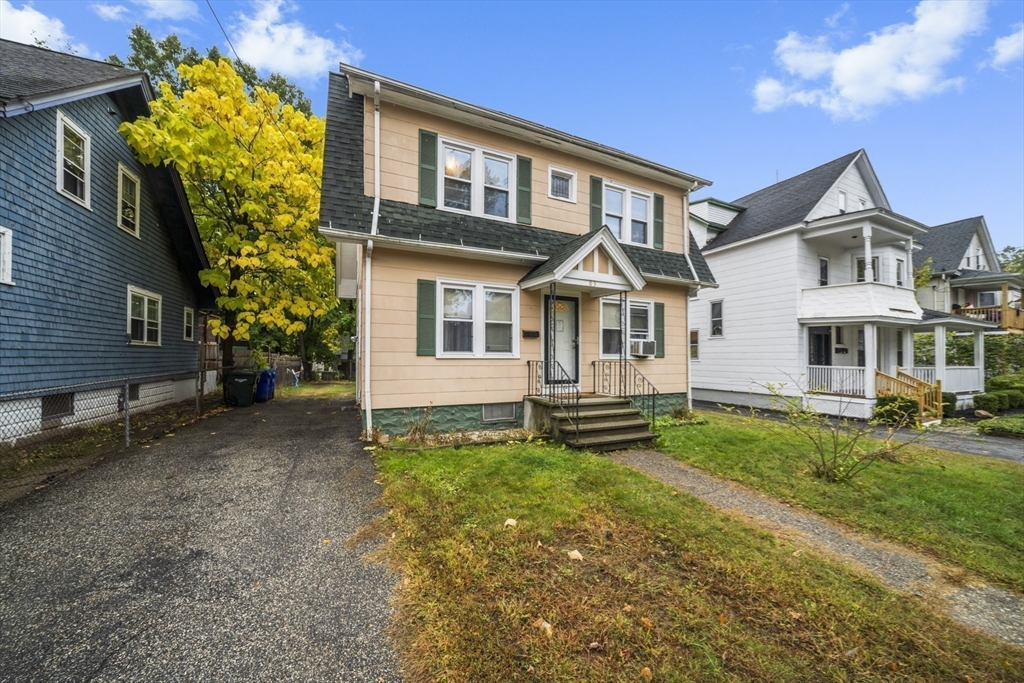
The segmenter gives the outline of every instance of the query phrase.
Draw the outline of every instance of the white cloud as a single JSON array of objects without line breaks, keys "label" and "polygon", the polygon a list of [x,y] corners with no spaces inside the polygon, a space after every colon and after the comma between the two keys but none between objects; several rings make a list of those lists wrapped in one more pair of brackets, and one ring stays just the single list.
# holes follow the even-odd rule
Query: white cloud
[{"label": "white cloud", "polygon": [[[775,78],[762,78],[754,88],[755,110],[766,112],[791,104],[819,107],[837,119],[868,117],[879,107],[902,100],[918,100],[962,85],[963,79],[945,76],[944,67],[959,55],[961,44],[966,37],[981,30],[985,24],[986,2],[952,2],[941,0],[923,0],[914,10],[915,22],[895,24],[869,34],[863,43],[838,51],[830,48],[828,35],[809,39],[792,32],[777,42],[774,56],[777,63],[792,78],[785,82]],[[813,83],[827,77],[828,83]]]},{"label": "white cloud", "polygon": [[128,8],[122,5],[117,5],[99,4],[97,3],[90,6],[96,15],[105,21],[118,21],[127,19]]},{"label": "white cloud", "polygon": [[286,21],[285,14],[294,10],[295,6],[282,0],[269,0],[253,4],[254,14],[240,14],[234,27],[233,43],[239,57],[257,68],[272,70],[293,78],[319,78],[336,68],[339,62],[357,64],[363,57],[363,53],[345,40],[338,42],[316,34],[298,21]]},{"label": "white cloud", "polygon": [[0,0],[0,15],[3,19],[0,23],[0,37],[17,42],[35,45],[37,40],[44,41],[47,47],[54,50],[76,54],[88,57],[98,57],[83,43],[75,42],[67,32],[62,21],[55,17],[51,17],[40,12],[27,3],[17,8],[8,0]]},{"label": "white cloud", "polygon": [[194,0],[131,0],[132,3],[143,8],[145,18],[155,20],[189,20],[199,18],[199,8]]},{"label": "white cloud", "polygon": [[990,64],[993,68],[1002,69],[1014,62],[1021,60],[1024,55],[1024,22],[1016,25],[1017,31],[1009,35],[998,38],[989,50],[992,57]]},{"label": "white cloud", "polygon": [[850,7],[849,3],[844,2],[836,12],[825,20],[826,26],[830,28],[836,28],[838,25],[841,18],[849,11]]}]

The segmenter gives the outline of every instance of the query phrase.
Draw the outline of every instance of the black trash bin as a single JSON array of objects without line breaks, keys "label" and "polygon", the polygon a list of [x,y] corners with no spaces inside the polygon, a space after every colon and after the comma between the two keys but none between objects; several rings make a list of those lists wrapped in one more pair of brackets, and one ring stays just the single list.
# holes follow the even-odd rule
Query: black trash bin
[{"label": "black trash bin", "polygon": [[250,370],[230,370],[225,372],[224,381],[224,400],[227,405],[239,407],[246,407],[252,405],[254,401],[255,386],[258,378],[258,373]]}]

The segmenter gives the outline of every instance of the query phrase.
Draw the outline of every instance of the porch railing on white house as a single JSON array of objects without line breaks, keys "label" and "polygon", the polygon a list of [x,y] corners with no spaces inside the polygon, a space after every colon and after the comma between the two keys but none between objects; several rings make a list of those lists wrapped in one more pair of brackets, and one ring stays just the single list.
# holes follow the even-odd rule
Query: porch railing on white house
[{"label": "porch railing on white house", "polygon": [[[956,393],[967,392],[977,392],[984,391],[984,375],[982,367],[972,366],[946,366],[945,371],[945,378],[943,382],[943,391]],[[936,380],[935,367],[925,367],[904,368],[905,371],[922,380],[934,385]]]},{"label": "porch railing on white house", "polygon": [[854,396],[865,396],[865,368],[857,367],[808,365],[807,370],[807,385],[809,391]]}]

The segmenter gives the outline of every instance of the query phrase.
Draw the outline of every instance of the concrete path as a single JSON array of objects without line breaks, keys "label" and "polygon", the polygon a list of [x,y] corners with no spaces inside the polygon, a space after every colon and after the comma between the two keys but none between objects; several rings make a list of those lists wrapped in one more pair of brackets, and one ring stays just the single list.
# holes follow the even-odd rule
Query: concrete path
[{"label": "concrete path", "polygon": [[812,513],[797,510],[770,498],[681,463],[658,451],[639,449],[612,453],[611,459],[688,493],[724,511],[742,515],[813,548],[855,564],[874,575],[883,583],[897,590],[934,598],[945,607],[952,618],[1012,644],[1024,646],[1024,599],[999,587],[977,583],[966,586],[948,586],[941,577],[961,573],[903,547],[866,538]]},{"label": "concrete path", "polygon": [[401,678],[384,634],[393,580],[381,566],[363,561],[368,547],[348,548],[344,542],[380,512],[372,462],[358,441],[359,419],[354,407],[339,400],[281,399],[238,410],[200,421],[0,509],[0,681],[163,681],[397,681]]}]

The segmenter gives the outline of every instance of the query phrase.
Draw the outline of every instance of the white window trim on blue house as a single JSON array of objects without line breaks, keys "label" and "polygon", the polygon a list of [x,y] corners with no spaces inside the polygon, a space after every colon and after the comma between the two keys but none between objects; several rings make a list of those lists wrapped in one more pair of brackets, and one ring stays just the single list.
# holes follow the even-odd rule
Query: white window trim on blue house
[{"label": "white window trim on blue house", "polygon": [[[162,346],[162,296],[157,294],[128,284],[127,289],[126,330],[130,346]],[[132,339],[132,298],[134,294],[143,297],[143,340]],[[157,342],[146,341],[150,321],[148,314],[150,300],[155,300],[157,304],[156,326]]]},{"label": "white window trim on blue house", "polygon": [[[64,196],[91,211],[91,138],[84,130],[65,115],[62,111],[58,110],[56,116],[57,129],[56,148],[56,185],[59,193]],[[83,138],[84,170],[84,199],[64,189],[63,176],[64,148],[64,132],[66,126]]]},{"label": "white window trim on blue house", "polygon": [[12,279],[12,252],[13,232],[8,228],[0,226],[0,284],[13,285],[15,284]]},{"label": "white window trim on blue house", "polygon": [[[131,171],[120,162],[118,162],[117,191],[116,224],[120,229],[134,236],[141,240],[140,227],[140,211],[141,185],[139,177]],[[132,199],[135,212],[134,229],[130,229],[124,226],[122,222],[123,184],[122,180],[126,176],[135,183],[135,191]]]},{"label": "white window trim on blue house", "polygon": [[194,309],[190,307],[184,307],[183,328],[183,339],[187,341],[194,341],[194,326],[195,320]]}]

